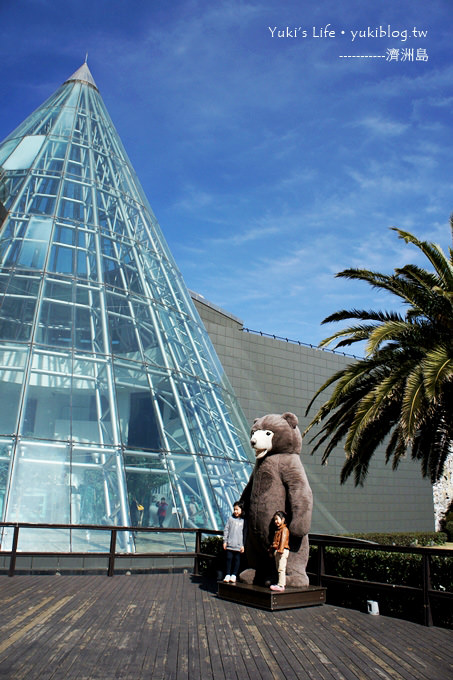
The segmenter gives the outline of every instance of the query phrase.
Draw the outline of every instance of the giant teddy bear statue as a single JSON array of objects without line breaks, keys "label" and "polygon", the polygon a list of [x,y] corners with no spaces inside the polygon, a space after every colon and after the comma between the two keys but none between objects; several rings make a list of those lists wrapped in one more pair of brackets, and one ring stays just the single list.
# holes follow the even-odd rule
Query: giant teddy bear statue
[{"label": "giant teddy bear statue", "polygon": [[256,460],[254,469],[240,499],[243,504],[248,528],[245,549],[245,554],[248,568],[240,574],[240,580],[248,584],[267,585],[272,579],[275,567],[269,553],[274,528],[273,517],[277,511],[282,510],[287,514],[287,522],[290,532],[290,550],[286,570],[288,586],[307,586],[309,582],[306,571],[309,553],[308,533],[310,528],[313,502],[311,489],[300,458],[302,439],[296,414],[287,412],[282,415],[270,414],[256,419],[251,429],[251,444],[255,451]]}]

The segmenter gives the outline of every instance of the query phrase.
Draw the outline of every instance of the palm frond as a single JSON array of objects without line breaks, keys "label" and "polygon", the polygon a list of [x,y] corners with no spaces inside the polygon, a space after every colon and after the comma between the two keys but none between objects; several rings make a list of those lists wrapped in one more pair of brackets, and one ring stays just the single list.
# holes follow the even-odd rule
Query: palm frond
[{"label": "palm frond", "polygon": [[435,400],[438,396],[444,384],[453,378],[453,349],[444,345],[440,345],[427,352],[426,356],[423,362],[423,372],[424,384],[427,395],[430,400]]},{"label": "palm frond", "polygon": [[390,312],[370,310],[364,310],[353,309],[349,310],[341,310],[332,314],[324,319],[321,323],[322,324],[347,320],[355,318],[360,319],[364,321],[371,320],[379,322],[394,321],[402,321],[403,319],[401,315],[394,312]]},{"label": "palm frond", "polygon": [[372,333],[369,336],[368,342],[366,346],[366,354],[369,355],[373,354],[381,345],[383,343],[390,340],[398,340],[402,335],[406,334],[410,331],[410,327],[407,322],[401,321],[388,321],[374,328]]},{"label": "palm frond", "polygon": [[376,326],[373,325],[360,325],[347,328],[337,332],[326,338],[321,341],[318,346],[321,348],[326,347],[339,338],[344,338],[335,347],[350,345],[356,342],[359,342],[367,339]]},{"label": "palm frond", "polygon": [[391,436],[385,452],[385,460],[387,464],[393,456],[392,470],[398,467],[400,460],[406,456],[407,450],[407,446],[399,424],[394,430]]},{"label": "palm frond", "polygon": [[429,292],[434,286],[439,286],[442,282],[436,274],[413,264],[407,264],[400,268],[395,268],[395,272],[399,277],[403,277],[409,280],[417,283],[422,286]]},{"label": "palm frond", "polygon": [[360,449],[362,442],[363,433],[370,427],[373,422],[377,422],[382,419],[383,415],[391,404],[393,396],[396,392],[399,396],[401,384],[401,376],[396,372],[392,372],[381,381],[362,398],[359,403],[345,443],[345,449],[348,454]]},{"label": "palm frond", "polygon": [[409,373],[406,380],[405,388],[401,406],[401,420],[400,418],[401,427],[407,446],[413,439],[416,431],[419,425],[420,412],[426,404],[424,398],[423,375],[420,365],[417,365],[414,370]]},{"label": "palm frond", "polygon": [[453,288],[453,265],[447,258],[439,245],[425,241],[421,241],[409,232],[393,227],[392,230],[396,231],[401,239],[402,239],[407,243],[411,243],[417,246],[434,267],[438,275],[442,280],[447,289],[452,290]]},{"label": "palm frond", "polygon": [[453,302],[453,291],[446,291],[441,287],[437,286],[433,286],[432,291],[446,298],[449,302]]}]

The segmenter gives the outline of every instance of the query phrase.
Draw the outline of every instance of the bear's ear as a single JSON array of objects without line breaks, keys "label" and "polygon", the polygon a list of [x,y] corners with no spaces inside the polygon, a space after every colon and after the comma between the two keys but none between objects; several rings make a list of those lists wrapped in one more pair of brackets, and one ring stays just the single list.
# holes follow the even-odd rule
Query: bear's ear
[{"label": "bear's ear", "polygon": [[298,419],[296,415],[290,412],[285,412],[287,413],[282,414],[282,419],[283,417],[294,430],[297,427],[298,423]]},{"label": "bear's ear", "polygon": [[255,418],[253,422],[254,425],[259,419],[260,418]]}]

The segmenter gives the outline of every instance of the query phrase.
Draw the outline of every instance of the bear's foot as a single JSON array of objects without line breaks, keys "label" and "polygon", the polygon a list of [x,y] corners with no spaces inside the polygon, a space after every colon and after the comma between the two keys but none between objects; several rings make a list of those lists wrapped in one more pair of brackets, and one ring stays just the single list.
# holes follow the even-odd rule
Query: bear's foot
[{"label": "bear's foot", "polygon": [[250,568],[243,571],[239,574],[239,580],[249,585],[252,585],[254,581],[256,573],[256,570]]},{"label": "bear's foot", "polygon": [[309,579],[307,575],[297,574],[293,574],[291,575],[287,575],[287,579],[286,582],[288,586],[295,587],[304,587],[309,585]]},{"label": "bear's foot", "polygon": [[270,586],[273,581],[270,577],[252,568],[248,568],[239,574],[239,580],[244,583],[248,585],[257,585],[266,587]]}]

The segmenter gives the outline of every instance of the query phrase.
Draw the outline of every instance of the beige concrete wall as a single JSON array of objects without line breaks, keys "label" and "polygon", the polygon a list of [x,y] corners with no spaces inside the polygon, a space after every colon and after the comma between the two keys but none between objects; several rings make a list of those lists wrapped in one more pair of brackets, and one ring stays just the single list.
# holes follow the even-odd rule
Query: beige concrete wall
[{"label": "beige concrete wall", "polygon": [[[320,350],[243,331],[241,321],[195,297],[194,302],[250,425],[255,417],[270,413],[294,412],[299,418],[300,430],[304,429],[311,419],[304,414],[309,401],[322,383],[350,359],[340,354]],[[318,533],[335,533],[395,531],[434,531],[434,513],[432,488],[429,482],[421,477],[420,466],[410,459],[404,460],[395,472],[390,465],[385,465],[383,448],[373,456],[365,486],[356,488],[352,480],[340,486],[340,473],[344,460],[344,452],[340,446],[330,455],[327,467],[321,465],[321,453],[310,456],[308,438],[304,439],[302,457],[314,494],[315,503],[312,531]]]}]

